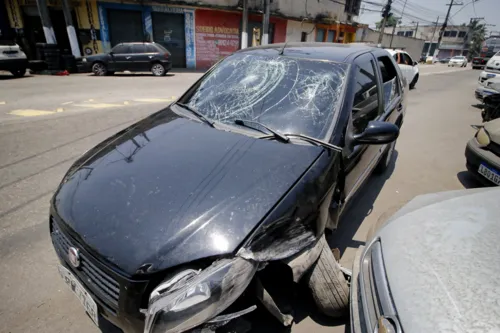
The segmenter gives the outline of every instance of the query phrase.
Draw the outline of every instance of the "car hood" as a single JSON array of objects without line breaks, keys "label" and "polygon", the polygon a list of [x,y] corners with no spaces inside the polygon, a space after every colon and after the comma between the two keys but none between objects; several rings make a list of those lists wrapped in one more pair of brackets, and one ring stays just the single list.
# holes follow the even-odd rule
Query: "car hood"
[{"label": "car hood", "polygon": [[167,109],[142,121],[102,143],[79,159],[64,178],[52,201],[54,212],[69,228],[69,232],[89,250],[110,262],[126,273],[132,275],[144,264],[150,264],[148,273],[157,271],[202,258],[232,253],[319,156],[324,149],[315,146],[286,144],[215,129],[199,122],[184,118]]},{"label": "car hood", "polygon": [[500,251],[500,225],[498,221],[498,200],[500,189],[482,189],[463,191],[447,192],[417,198],[395,215],[379,233],[387,276],[392,295],[404,332],[498,332],[500,328],[500,308],[497,303],[500,298],[500,266],[496,263]]},{"label": "car hood", "polygon": [[500,118],[499,118],[484,124],[484,128],[488,133],[492,141],[498,144],[500,144]]}]

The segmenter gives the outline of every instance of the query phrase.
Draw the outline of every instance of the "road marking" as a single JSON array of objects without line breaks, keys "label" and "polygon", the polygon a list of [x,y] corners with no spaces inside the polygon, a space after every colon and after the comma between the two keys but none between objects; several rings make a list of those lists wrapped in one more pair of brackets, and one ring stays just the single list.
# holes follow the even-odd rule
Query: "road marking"
[{"label": "road marking", "polygon": [[129,105],[129,102],[128,101],[124,101],[123,104],[125,105]]},{"label": "road marking", "polygon": [[440,71],[436,72],[422,73],[421,76],[426,76],[442,74],[451,73],[455,72],[466,71],[466,69],[455,69],[453,70]]},{"label": "road marking", "polygon": [[63,112],[64,110],[64,109],[60,107],[61,108],[57,108],[56,111],[57,112]]},{"label": "road marking", "polygon": [[93,99],[89,99],[88,102],[93,102],[95,100]]},{"label": "road marking", "polygon": [[14,110],[8,113],[9,114],[17,116],[28,117],[42,116],[47,115],[53,114],[56,112],[52,111],[39,110],[31,109],[20,109],[18,110]]},{"label": "road marking", "polygon": [[147,98],[145,99],[134,99],[134,101],[139,102],[153,103],[164,102],[169,102],[173,101],[173,98],[164,99],[154,98]]},{"label": "road marking", "polygon": [[61,105],[66,105],[74,103],[72,102],[74,101],[71,101],[67,102],[61,103]]},{"label": "road marking", "polygon": [[118,107],[122,106],[122,104],[110,104],[102,103],[98,103],[96,104],[74,104],[74,106],[81,107],[97,109],[107,108]]},{"label": "road marking", "polygon": [[4,105],[7,103],[4,101],[0,101],[0,105]]}]

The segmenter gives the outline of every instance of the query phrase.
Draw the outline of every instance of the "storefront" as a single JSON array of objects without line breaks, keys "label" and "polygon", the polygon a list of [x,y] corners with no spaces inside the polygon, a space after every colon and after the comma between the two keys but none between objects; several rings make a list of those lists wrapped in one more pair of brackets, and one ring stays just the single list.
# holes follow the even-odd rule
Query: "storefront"
[{"label": "storefront", "polygon": [[351,43],[355,41],[356,33],[356,27],[346,24],[339,23],[335,24],[328,25],[322,24],[316,24],[316,34],[315,41],[318,42],[344,43]]}]

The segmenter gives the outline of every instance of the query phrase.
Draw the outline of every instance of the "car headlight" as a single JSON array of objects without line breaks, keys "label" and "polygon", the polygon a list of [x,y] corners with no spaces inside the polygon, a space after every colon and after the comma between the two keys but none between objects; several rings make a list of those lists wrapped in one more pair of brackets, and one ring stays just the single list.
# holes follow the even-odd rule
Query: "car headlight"
[{"label": "car headlight", "polygon": [[245,290],[255,274],[257,267],[257,263],[237,257],[233,259],[223,259],[215,262],[207,268],[199,272],[192,270],[183,271],[172,278],[161,283],[151,294],[146,315],[144,333],[159,333],[182,332],[194,328],[219,314],[235,301]]},{"label": "car headlight", "polygon": [[490,139],[488,134],[484,128],[482,128],[484,127],[480,128],[476,134],[476,139],[480,146],[484,147],[489,145],[490,143]]},{"label": "car headlight", "polygon": [[86,58],[82,58],[82,62],[84,63],[88,61],[87,60]]}]

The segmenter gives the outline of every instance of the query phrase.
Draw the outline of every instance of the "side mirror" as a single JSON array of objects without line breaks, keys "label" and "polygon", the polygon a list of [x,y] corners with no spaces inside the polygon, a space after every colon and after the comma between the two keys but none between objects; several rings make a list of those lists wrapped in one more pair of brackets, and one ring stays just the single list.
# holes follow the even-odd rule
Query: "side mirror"
[{"label": "side mirror", "polygon": [[415,60],[413,63],[413,66],[417,66],[418,64],[417,60],[416,62]]},{"label": "side mirror", "polygon": [[113,50],[112,52],[111,50],[109,53],[110,56],[113,56],[114,54]]},{"label": "side mirror", "polygon": [[390,143],[394,141],[398,138],[399,134],[399,127],[394,124],[388,122],[378,121],[371,121],[363,132],[354,136],[354,145],[365,144],[385,144]]}]

